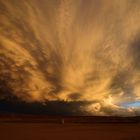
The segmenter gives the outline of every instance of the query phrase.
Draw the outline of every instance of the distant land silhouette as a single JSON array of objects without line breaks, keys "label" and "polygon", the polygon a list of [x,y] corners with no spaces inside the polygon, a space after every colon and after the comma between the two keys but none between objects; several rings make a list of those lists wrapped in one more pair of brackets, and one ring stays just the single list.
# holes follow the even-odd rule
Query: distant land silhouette
[{"label": "distant land silhouette", "polygon": [[47,123],[66,124],[86,124],[103,123],[140,123],[140,116],[132,117],[125,117],[107,116],[65,116],[57,115],[53,116],[49,115],[40,115],[20,114],[8,113],[10,114],[6,113],[8,114],[0,114],[0,123]]}]

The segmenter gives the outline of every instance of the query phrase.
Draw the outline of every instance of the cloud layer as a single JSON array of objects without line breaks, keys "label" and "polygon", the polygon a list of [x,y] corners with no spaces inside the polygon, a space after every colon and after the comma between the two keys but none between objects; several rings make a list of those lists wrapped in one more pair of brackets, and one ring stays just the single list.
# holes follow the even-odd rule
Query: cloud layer
[{"label": "cloud layer", "polygon": [[59,101],[63,100],[68,102],[72,101],[76,102],[80,101],[89,102],[89,101],[93,102],[91,105],[80,108],[96,115],[136,115],[135,109],[131,108],[127,109],[119,106],[119,104],[136,101],[140,99],[140,66],[139,62],[140,58],[140,1],[136,0],[84,0],[33,0],[27,1],[9,0],[11,1],[0,0],[0,99],[6,99],[12,96],[15,96],[21,100],[28,102],[32,102],[36,101],[40,102],[53,101]]}]

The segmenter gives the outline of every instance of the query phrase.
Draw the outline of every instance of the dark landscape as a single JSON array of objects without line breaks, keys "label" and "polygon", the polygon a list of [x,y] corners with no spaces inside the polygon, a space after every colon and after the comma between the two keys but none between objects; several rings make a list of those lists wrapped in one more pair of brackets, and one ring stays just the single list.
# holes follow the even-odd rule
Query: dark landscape
[{"label": "dark landscape", "polygon": [[16,99],[9,100],[0,100],[0,140],[45,140],[57,140],[55,139],[62,140],[101,140],[140,140],[140,116],[121,117],[119,116],[89,116],[84,112],[80,111],[77,105],[81,105],[90,104],[90,102],[69,102],[59,101],[47,102],[43,104],[35,102],[36,103],[30,103],[22,102]]},{"label": "dark landscape", "polygon": [[140,138],[140,117],[105,117],[93,116],[95,117],[89,116],[60,116],[32,115],[26,115],[6,114],[8,115],[1,114],[0,117],[0,136],[1,140],[45,140],[57,140],[55,139],[62,140],[107,140],[139,140]]}]

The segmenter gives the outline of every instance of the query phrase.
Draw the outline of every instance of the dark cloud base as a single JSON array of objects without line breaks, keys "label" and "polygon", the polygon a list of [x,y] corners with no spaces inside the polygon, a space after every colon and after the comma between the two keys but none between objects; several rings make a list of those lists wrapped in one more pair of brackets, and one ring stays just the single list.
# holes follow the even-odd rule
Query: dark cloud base
[{"label": "dark cloud base", "polygon": [[6,113],[19,114],[25,114],[47,115],[54,115],[59,116],[57,115],[64,116],[83,116],[90,115],[89,113],[83,110],[83,112],[80,107],[86,106],[92,103],[88,102],[79,102],[71,101],[73,102],[57,101],[49,101],[43,104],[38,102],[29,103],[20,101],[15,98],[12,98],[8,100],[1,100],[0,103],[0,115],[1,113],[8,114]]}]

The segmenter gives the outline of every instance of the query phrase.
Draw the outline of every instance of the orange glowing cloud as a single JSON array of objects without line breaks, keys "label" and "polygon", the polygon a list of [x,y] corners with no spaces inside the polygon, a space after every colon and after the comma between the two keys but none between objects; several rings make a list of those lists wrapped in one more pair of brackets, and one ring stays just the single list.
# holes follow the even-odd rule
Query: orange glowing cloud
[{"label": "orange glowing cloud", "polygon": [[26,1],[22,0],[19,2],[18,0],[10,1],[1,0],[0,3],[0,83],[0,98],[7,98],[10,96],[15,96],[24,101],[29,102],[39,101],[40,102],[56,100],[73,101],[96,101],[92,105],[85,108],[90,112],[96,112],[97,115],[105,115],[109,113],[102,111],[107,109],[114,110],[119,114],[123,114],[126,112],[134,114],[132,110],[126,110],[118,106],[118,104],[129,101],[135,101],[140,99],[140,64],[139,66],[140,53],[140,1],[125,0],[121,1],[115,0],[103,0],[99,1],[95,0],[75,0],[34,0]]}]

